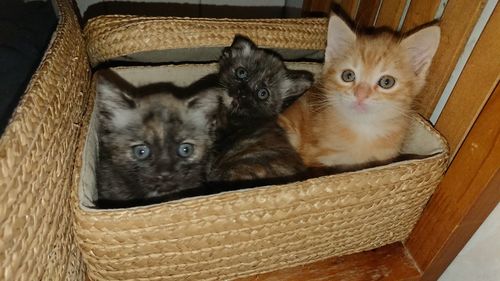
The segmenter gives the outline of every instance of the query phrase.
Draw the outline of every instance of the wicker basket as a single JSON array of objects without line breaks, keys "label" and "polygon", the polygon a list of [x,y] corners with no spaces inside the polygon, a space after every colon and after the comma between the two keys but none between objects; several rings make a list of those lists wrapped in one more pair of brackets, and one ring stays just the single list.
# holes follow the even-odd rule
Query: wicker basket
[{"label": "wicker basket", "polygon": [[[206,53],[212,56],[212,61],[218,57],[221,47],[229,46],[237,33],[247,35],[259,46],[282,50],[294,50],[293,54],[302,49],[301,56],[314,58],[325,49],[327,22],[327,18],[315,19],[311,18],[307,19],[232,20],[226,19],[205,19],[117,16],[102,16],[90,20],[84,30],[90,61],[94,66],[99,63],[118,58],[124,60],[130,59],[151,62],[166,62],[190,60],[193,56],[193,48],[204,48]],[[203,55],[196,53],[197,60],[205,60]],[[188,59],[183,59],[186,52],[191,53]],[[170,52],[161,52],[168,49]]]},{"label": "wicker basket", "polygon": [[[448,154],[446,142],[427,122],[415,115],[411,136],[405,144],[405,153],[430,155],[423,159],[406,161],[361,171],[312,179],[287,185],[270,186],[186,199],[149,206],[115,210],[92,209],[92,201],[95,197],[95,164],[97,138],[93,116],[90,109],[86,115],[88,133],[80,138],[80,148],[83,156],[75,166],[74,206],[77,237],[88,267],[88,277],[93,280],[227,280],[306,263],[326,258],[372,249],[389,243],[405,240],[419,217],[422,210],[439,181],[446,167]],[[170,79],[180,85],[184,85],[216,69],[214,64],[116,68],[117,73],[136,85]],[[308,63],[296,63],[289,66],[319,72],[320,65]]]},{"label": "wicker basket", "polygon": [[84,280],[84,268],[80,253],[74,241],[72,226],[72,214],[69,201],[71,180],[76,147],[78,142],[86,95],[89,85],[90,69],[79,24],[68,1],[58,1],[55,5],[59,13],[59,23],[43,59],[31,80],[0,141],[0,219],[1,223],[0,238],[0,280]]}]

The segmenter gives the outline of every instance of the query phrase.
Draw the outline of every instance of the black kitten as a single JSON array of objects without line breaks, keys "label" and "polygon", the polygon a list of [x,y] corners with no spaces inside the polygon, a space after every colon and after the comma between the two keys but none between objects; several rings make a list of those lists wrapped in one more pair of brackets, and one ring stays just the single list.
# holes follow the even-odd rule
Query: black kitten
[{"label": "black kitten", "polygon": [[219,82],[233,100],[228,110],[228,126],[219,132],[216,144],[216,156],[211,162],[208,178],[209,182],[217,182],[250,181],[250,185],[267,184],[281,181],[303,172],[305,168],[299,156],[290,144],[283,130],[276,122],[277,115],[285,109],[287,104],[301,95],[310,87],[313,81],[313,76],[309,71],[289,70],[278,55],[268,50],[259,48],[248,38],[240,36],[236,36],[231,46],[225,49],[219,62]]},{"label": "black kitten", "polygon": [[171,84],[159,84],[135,88],[113,73],[109,72],[99,76],[97,84],[97,100],[99,112],[99,161],[97,171],[98,199],[97,207],[124,207],[146,204],[185,197],[203,182],[210,150],[215,138],[215,128],[225,95],[221,94],[220,89],[210,88],[195,94],[189,94],[185,89],[176,87]]},{"label": "black kitten", "polygon": [[229,95],[233,98],[231,119],[233,123],[255,123],[255,119],[266,120],[274,120],[283,110],[308,89],[312,85],[313,79],[312,73],[302,70],[291,70],[286,67],[278,54],[266,49],[258,48],[249,38],[237,35],[230,48],[225,48],[219,63],[219,77],[221,85],[228,90]]}]

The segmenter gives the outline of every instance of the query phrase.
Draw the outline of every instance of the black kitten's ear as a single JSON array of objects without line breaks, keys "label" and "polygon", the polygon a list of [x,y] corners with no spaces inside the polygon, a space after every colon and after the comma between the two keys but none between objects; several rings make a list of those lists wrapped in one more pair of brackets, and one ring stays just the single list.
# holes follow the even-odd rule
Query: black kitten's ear
[{"label": "black kitten's ear", "polygon": [[221,58],[225,59],[229,59],[234,57],[240,54],[246,55],[250,55],[250,51],[254,49],[257,49],[257,46],[247,37],[240,35],[235,35],[235,36],[232,43],[230,47],[227,47],[223,49]]},{"label": "black kitten's ear", "polygon": [[311,72],[303,70],[288,70],[287,78],[288,82],[286,93],[286,98],[288,98],[302,95],[303,93],[311,87],[314,81],[314,76]]},{"label": "black kitten's ear", "polygon": [[131,95],[132,86],[125,81],[113,71],[108,70],[106,71],[102,71],[98,73],[96,84],[97,97],[97,101],[99,108],[100,118],[109,120],[114,125],[117,127],[121,127],[127,123],[131,115],[129,111],[137,106]]},{"label": "black kitten's ear", "polygon": [[232,52],[230,47],[225,47],[222,52],[222,57],[225,58],[231,58],[232,56]]},{"label": "black kitten's ear", "polygon": [[242,50],[244,53],[247,49],[249,51],[255,49],[257,49],[257,45],[251,40],[247,37],[242,35],[235,35],[234,39],[231,46],[231,49]]}]

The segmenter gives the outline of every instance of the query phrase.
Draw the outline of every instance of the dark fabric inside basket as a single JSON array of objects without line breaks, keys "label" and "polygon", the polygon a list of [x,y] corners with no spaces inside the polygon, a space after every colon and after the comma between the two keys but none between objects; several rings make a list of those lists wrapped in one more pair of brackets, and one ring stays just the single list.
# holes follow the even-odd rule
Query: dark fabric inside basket
[{"label": "dark fabric inside basket", "polygon": [[204,3],[151,3],[141,2],[137,3],[125,1],[113,1],[109,2],[102,2],[91,5],[85,10],[79,11],[83,16],[83,22],[85,23],[90,19],[102,15],[129,15],[152,16],[166,16],[185,17],[208,18],[237,18],[241,19],[252,18],[296,18],[301,17],[302,11],[300,8],[287,6],[248,6],[234,1],[229,5],[216,5]]},{"label": "dark fabric inside basket", "polygon": [[[124,65],[129,66],[149,64],[152,65],[170,63],[176,64],[197,63],[208,63],[217,62],[222,51],[222,47],[199,47],[197,48],[161,50],[148,51],[140,52],[114,58],[110,60],[110,61],[99,66],[99,68],[118,66]],[[286,61],[291,62],[322,62],[324,58],[324,52],[317,50],[278,49],[272,49],[277,53]]]},{"label": "dark fabric inside basket", "polygon": [[11,115],[18,103],[31,77],[37,68],[49,43],[52,34],[58,21],[50,1],[37,1],[24,3],[23,1],[15,0],[2,0],[0,4],[0,114],[0,134],[2,134],[9,121]]}]

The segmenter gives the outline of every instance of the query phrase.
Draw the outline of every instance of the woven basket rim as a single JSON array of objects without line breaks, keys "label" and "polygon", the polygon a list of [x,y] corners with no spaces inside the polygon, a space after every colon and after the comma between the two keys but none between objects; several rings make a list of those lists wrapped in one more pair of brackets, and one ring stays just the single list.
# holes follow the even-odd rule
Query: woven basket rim
[{"label": "woven basket rim", "polygon": [[88,26],[100,21],[127,20],[149,21],[166,20],[170,21],[191,22],[195,21],[198,22],[217,22],[240,23],[290,23],[294,24],[302,22],[317,22],[319,23],[328,21],[328,17],[316,17],[294,18],[263,18],[253,19],[231,18],[214,18],[192,17],[161,16],[150,16],[128,15],[122,15],[115,14],[111,15],[100,15],[89,19],[85,25],[84,29]]},{"label": "woven basket rim", "polygon": [[102,15],[90,19],[85,25],[83,29],[90,61],[93,66],[122,56],[151,51],[180,49],[198,47],[224,47],[230,45],[235,34],[242,34],[251,37],[260,47],[304,50],[325,51],[327,18],[269,19],[240,19],[185,17],[153,16],[121,15]]},{"label": "woven basket rim", "polygon": [[[283,184],[279,185],[265,185],[251,188],[247,188],[213,194],[190,197],[177,200],[164,202],[143,206],[127,208],[105,209],[97,209],[84,206],[78,202],[79,209],[83,212],[91,213],[94,215],[102,214],[107,216],[112,214],[119,216],[123,213],[138,212],[136,213],[149,212],[153,212],[157,209],[169,205],[172,207],[181,208],[190,208],[191,203],[194,201],[200,202],[200,200],[206,201],[202,205],[211,205],[214,198],[226,201],[225,198],[216,198],[219,197],[223,197],[248,193],[250,192],[255,193],[265,192],[267,195],[280,192],[284,189],[288,188],[287,184]],[[349,172],[338,174],[324,176],[315,178],[311,178],[301,181],[294,182],[294,184],[301,184],[306,185],[314,182],[320,179],[324,180],[334,178],[339,179],[353,176],[354,175],[367,172],[383,173],[384,171],[392,169],[394,166],[398,166],[398,170],[413,166],[420,163],[431,162],[444,157],[448,153],[444,151],[422,159],[414,159],[391,163],[386,165]],[[232,200],[228,198],[227,200]]]}]

